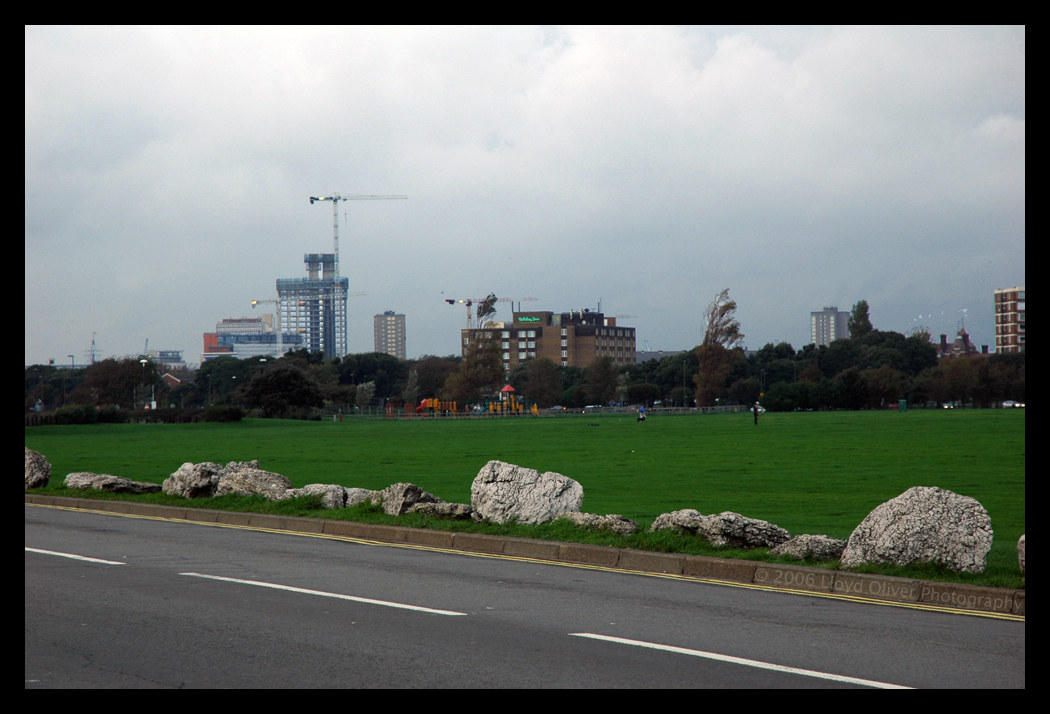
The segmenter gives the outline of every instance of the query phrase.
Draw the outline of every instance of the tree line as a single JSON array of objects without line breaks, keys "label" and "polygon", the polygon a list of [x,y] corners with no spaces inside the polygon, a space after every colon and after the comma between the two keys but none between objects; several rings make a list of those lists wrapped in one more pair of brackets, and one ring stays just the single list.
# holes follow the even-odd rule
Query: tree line
[{"label": "tree line", "polygon": [[509,383],[520,397],[544,409],[557,405],[570,408],[617,403],[692,407],[760,403],[769,410],[885,408],[905,399],[913,405],[954,403],[988,407],[1009,400],[1025,400],[1025,352],[939,359],[928,332],[918,330],[908,335],[873,328],[866,300],[853,305],[849,321],[850,336],[825,346],[807,345],[796,351],[789,343],[768,344],[749,354],[740,347],[744,336],[735,317],[736,304],[724,289],[705,311],[703,339],[693,350],[638,364],[617,366],[606,356],[585,367],[563,367],[546,358],[531,359],[504,373],[497,339],[470,344],[462,356],[429,356],[403,361],[382,353],[363,353],[332,359],[302,349],[278,358],[219,357],[202,365],[195,374],[174,372],[180,383],[169,387],[155,362],[143,357],[110,358],[75,370],[35,364],[25,369],[25,410],[49,411],[77,405],[113,412],[141,410],[154,399],[160,408],[201,410],[212,406],[247,407],[272,417],[307,417],[321,407],[415,406],[425,399],[439,399],[463,405],[497,397],[502,386]]}]

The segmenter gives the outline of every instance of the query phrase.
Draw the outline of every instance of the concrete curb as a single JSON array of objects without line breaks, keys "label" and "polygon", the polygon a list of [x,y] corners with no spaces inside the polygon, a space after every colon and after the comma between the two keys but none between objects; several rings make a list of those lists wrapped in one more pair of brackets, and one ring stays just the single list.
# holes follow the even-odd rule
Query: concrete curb
[{"label": "concrete curb", "polygon": [[124,501],[111,501],[25,494],[25,503],[196,522],[249,527],[309,534],[321,534],[393,543],[404,543],[453,550],[595,566],[631,572],[674,575],[788,591],[816,593],[911,604],[919,604],[968,611],[1025,616],[1025,591],[856,573],[818,568],[701,556],[661,553],[594,545],[548,541],[299,517],[291,517],[156,505]]}]

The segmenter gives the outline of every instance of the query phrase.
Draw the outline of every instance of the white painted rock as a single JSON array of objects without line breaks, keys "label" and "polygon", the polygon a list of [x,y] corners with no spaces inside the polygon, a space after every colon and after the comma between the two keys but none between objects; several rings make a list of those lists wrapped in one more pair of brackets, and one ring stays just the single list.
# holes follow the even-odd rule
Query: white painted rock
[{"label": "white painted rock", "polygon": [[993,536],[990,519],[984,507],[974,499],[935,487],[915,487],[875,508],[853,532],[840,561],[841,567],[848,568],[867,563],[889,563],[900,565],[921,562],[940,563],[955,571],[979,573],[985,571],[987,554],[991,547]]},{"label": "white painted rock", "polygon": [[584,495],[582,486],[574,480],[553,472],[540,473],[534,470],[494,460],[484,466],[473,481],[471,489],[471,504],[478,518],[500,523],[515,521],[522,524],[535,524],[549,522],[563,515],[579,511]]}]

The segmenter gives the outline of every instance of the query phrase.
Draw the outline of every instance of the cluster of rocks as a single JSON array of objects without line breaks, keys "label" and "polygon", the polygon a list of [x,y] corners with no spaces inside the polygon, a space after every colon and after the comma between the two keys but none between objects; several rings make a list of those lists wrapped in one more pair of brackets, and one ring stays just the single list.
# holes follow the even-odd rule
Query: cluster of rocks
[{"label": "cluster of rocks", "polygon": [[[471,485],[471,504],[447,503],[411,483],[397,483],[378,491],[317,483],[294,489],[287,477],[262,469],[258,461],[184,464],[159,486],[106,474],[72,473],[65,477],[65,487],[124,493],[162,492],[189,498],[213,497],[229,494],[259,495],[271,501],[318,495],[325,509],[342,509],[367,501],[393,516],[415,513],[437,518],[462,519],[500,523],[540,524],[563,518],[576,525],[630,536],[639,530],[636,523],[619,515],[597,515],[580,512],[584,490],[578,482],[559,473],[538,471],[495,460],[484,465]],[[793,537],[781,526],[728,511],[707,516],[688,508],[659,515],[649,532],[668,529],[703,538],[716,547],[767,548],[774,554],[805,560],[840,560],[840,567],[850,568],[867,563],[938,563],[960,572],[983,572],[994,535],[987,511],[975,500],[940,488],[915,487],[875,508],[846,540],[807,534]],[[52,468],[41,454],[25,449],[25,488],[46,487]],[[1025,573],[1025,539],[1022,535],[1018,544],[1019,569]]]}]

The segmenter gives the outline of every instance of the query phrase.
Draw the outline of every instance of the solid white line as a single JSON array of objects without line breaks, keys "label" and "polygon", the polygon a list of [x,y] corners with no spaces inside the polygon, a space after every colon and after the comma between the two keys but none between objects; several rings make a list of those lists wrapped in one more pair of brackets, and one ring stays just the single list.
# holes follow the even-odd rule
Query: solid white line
[{"label": "solid white line", "polygon": [[467,613],[434,609],[404,604],[327,592],[281,585],[271,583],[192,573],[179,573],[181,575],[234,583],[250,585],[299,593],[333,598],[363,603],[427,613],[451,616],[465,616]]},{"label": "solid white line", "polygon": [[113,565],[125,565],[126,563],[122,562],[105,560],[72,554],[25,547],[25,551],[62,557],[84,561],[98,563]]},{"label": "solid white line", "polygon": [[684,648],[628,639],[588,633],[568,633],[572,636],[581,637],[678,653],[763,669],[824,679],[834,681],[884,689],[912,689],[910,687],[815,671],[779,665],[731,656]]}]

